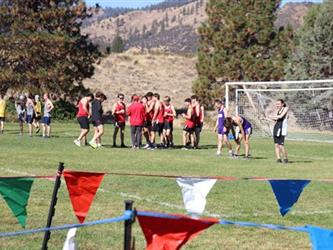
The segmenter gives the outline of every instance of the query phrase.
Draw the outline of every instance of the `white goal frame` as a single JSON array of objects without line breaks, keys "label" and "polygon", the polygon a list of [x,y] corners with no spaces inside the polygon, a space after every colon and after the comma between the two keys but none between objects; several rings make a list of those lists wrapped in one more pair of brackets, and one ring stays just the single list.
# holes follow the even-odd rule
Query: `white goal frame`
[{"label": "white goal frame", "polygon": [[312,88],[304,88],[280,89],[257,89],[259,88],[253,89],[236,89],[236,93],[235,98],[236,99],[235,104],[235,113],[237,117],[239,114],[239,93],[254,92],[289,92],[308,91],[318,91],[329,90],[333,90],[333,85],[332,87]]},{"label": "white goal frame", "polygon": [[[309,86],[309,88],[298,88],[300,89],[294,88],[294,91],[301,91],[302,89],[309,90],[312,88],[316,90],[321,90],[312,86],[315,84],[328,83],[332,85],[330,86],[328,90],[333,87],[333,79],[326,79],[324,80],[315,80],[293,81],[276,81],[254,82],[226,82],[225,85],[225,104],[227,109],[229,109],[230,99],[229,93],[230,91],[230,87],[233,86],[257,86],[255,87],[266,85],[266,86],[277,85],[296,85],[303,84],[301,85]],[[282,89],[276,89],[273,91],[288,91],[284,88]],[[244,88],[240,90],[242,90],[245,92],[251,90],[252,89],[248,89]],[[267,89],[260,89],[260,91],[270,91]],[[257,90],[253,90],[253,92],[259,92],[256,87]],[[236,95],[237,93],[237,89],[236,89]],[[293,89],[288,89],[289,91]]]}]

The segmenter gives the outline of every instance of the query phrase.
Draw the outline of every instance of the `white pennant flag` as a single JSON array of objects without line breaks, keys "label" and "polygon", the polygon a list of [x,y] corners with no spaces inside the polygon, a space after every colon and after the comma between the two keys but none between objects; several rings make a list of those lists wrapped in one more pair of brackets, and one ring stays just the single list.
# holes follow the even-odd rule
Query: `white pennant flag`
[{"label": "white pennant flag", "polygon": [[183,197],[185,208],[189,214],[194,215],[201,215],[204,211],[206,203],[206,197],[216,182],[218,180],[214,179],[210,179],[188,178],[177,178],[177,182],[181,189]]},{"label": "white pennant flag", "polygon": [[77,228],[73,228],[69,229],[66,239],[65,244],[64,242],[63,250],[74,250],[76,249],[75,244],[75,240],[74,242],[76,232],[77,230]]}]

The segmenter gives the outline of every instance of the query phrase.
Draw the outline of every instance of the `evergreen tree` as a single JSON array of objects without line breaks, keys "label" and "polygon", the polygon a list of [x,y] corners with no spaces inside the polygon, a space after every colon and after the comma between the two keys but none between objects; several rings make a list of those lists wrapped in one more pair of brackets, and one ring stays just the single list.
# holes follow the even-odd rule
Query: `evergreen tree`
[{"label": "evergreen tree", "polygon": [[0,91],[5,92],[9,89],[26,89],[32,91],[36,90],[41,91],[51,91],[60,94],[66,94],[73,97],[79,89],[83,89],[82,80],[92,76],[94,72],[94,64],[101,55],[97,47],[88,41],[88,37],[81,35],[80,30],[82,21],[91,15],[91,11],[86,8],[84,1],[80,0],[70,0],[72,1],[60,0],[56,1],[50,0],[2,0],[0,3]]},{"label": "evergreen tree", "polygon": [[[333,0],[328,0],[320,5],[316,5],[312,7],[305,19],[304,25],[299,31],[296,37],[296,45],[289,62],[286,67],[286,79],[291,80],[310,80],[333,79]],[[300,91],[288,95],[285,99],[290,102],[303,108],[303,112],[296,117],[301,121],[305,120],[302,118],[324,121],[333,111],[333,91],[313,92],[305,91]],[[324,128],[326,124],[321,124]],[[299,87],[303,87],[301,84]]]},{"label": "evergreen tree", "polygon": [[193,86],[193,90],[203,101],[209,107],[214,98],[220,98],[224,93],[224,85],[217,82],[236,81],[249,81],[278,80],[283,78],[284,72],[284,65],[291,47],[291,43],[292,31],[290,27],[286,29],[281,28],[277,30],[274,26],[274,22],[276,19],[276,12],[280,4],[280,0],[258,0],[254,1],[242,0],[237,1],[231,0],[210,0],[206,7],[206,11],[208,15],[208,20],[199,29],[199,40],[197,69],[199,77]]},{"label": "evergreen tree", "polygon": [[312,7],[305,19],[303,27],[301,28],[296,37],[296,45],[289,63],[286,67],[286,78],[292,80],[320,79],[333,78],[333,4],[333,0],[326,0],[323,4]]},{"label": "evergreen tree", "polygon": [[111,47],[111,52],[114,53],[122,53],[124,50],[125,45],[123,40],[118,34],[113,40]]}]

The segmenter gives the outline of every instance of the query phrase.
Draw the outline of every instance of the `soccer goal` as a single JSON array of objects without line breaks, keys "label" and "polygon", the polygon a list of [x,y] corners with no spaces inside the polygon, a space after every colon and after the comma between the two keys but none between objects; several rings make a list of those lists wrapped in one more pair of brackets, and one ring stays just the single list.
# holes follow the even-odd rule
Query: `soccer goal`
[{"label": "soccer goal", "polygon": [[267,136],[271,136],[274,123],[269,117],[276,114],[275,103],[277,99],[284,99],[290,111],[289,114],[288,125],[289,139],[333,142],[333,80],[314,80],[312,81],[289,81],[267,82],[230,82],[226,83],[226,105],[230,113],[243,116],[251,122],[254,127],[255,135]]}]

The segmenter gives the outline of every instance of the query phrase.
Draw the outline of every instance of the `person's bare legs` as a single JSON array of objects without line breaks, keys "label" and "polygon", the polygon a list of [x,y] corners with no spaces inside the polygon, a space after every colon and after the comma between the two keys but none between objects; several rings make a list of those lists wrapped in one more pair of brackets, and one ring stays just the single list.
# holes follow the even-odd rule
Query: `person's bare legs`
[{"label": "person's bare legs", "polygon": [[120,130],[120,135],[121,145],[122,147],[125,146],[124,139],[125,135],[124,137],[125,127],[121,127]]},{"label": "person's bare legs", "polygon": [[221,153],[223,145],[223,136],[222,134],[218,134],[218,138],[217,151],[217,155],[221,155]]},{"label": "person's bare legs", "polygon": [[281,154],[284,158],[285,161],[288,161],[288,158],[287,151],[284,146],[285,145],[279,145],[279,147]]},{"label": "person's bare legs", "polygon": [[280,151],[280,146],[277,144],[275,144],[275,151],[277,160],[281,160]]},{"label": "person's bare legs", "polygon": [[248,157],[249,155],[250,145],[249,141],[250,135],[245,135],[245,139],[247,139],[243,141],[244,145],[245,153],[245,157]]},{"label": "person's bare legs", "polygon": [[81,129],[81,132],[77,140],[80,141],[83,139],[85,139],[85,143],[86,143],[86,139],[87,141],[86,137],[87,133],[88,135],[89,129]]},{"label": "person's bare legs", "polygon": [[116,145],[117,133],[118,135],[119,127],[117,126],[116,125],[114,130],[113,137],[113,144],[114,148]]}]

